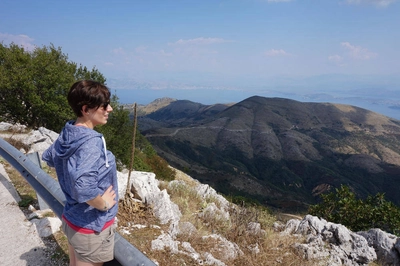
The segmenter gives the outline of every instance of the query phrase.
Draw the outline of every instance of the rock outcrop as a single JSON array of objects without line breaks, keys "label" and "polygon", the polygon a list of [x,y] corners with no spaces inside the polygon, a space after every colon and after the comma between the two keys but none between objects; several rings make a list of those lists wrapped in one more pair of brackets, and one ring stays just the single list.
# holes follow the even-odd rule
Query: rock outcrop
[{"label": "rock outcrop", "polygon": [[400,265],[400,239],[396,236],[392,234],[387,233],[378,228],[374,228],[367,231],[358,232],[358,234],[364,237],[367,241],[369,246],[373,247],[377,255],[379,263],[384,266],[391,266]]},{"label": "rock outcrop", "polygon": [[298,243],[294,245],[297,252],[307,259],[315,259],[326,262],[324,265],[336,266],[343,265],[353,266],[358,265],[367,265],[373,261],[377,261],[379,265],[388,266],[393,266],[400,265],[400,238],[376,228],[367,231],[355,232],[350,231],[344,225],[332,223],[314,216],[306,215],[302,220],[296,219],[289,220],[285,225],[279,224],[275,224],[275,228],[283,234],[290,234],[304,237],[306,243]]}]

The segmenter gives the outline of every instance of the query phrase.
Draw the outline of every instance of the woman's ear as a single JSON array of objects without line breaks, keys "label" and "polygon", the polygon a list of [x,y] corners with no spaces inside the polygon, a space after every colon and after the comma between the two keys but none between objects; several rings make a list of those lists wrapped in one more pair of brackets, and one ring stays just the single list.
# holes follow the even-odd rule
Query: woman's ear
[{"label": "woman's ear", "polygon": [[87,114],[89,110],[90,109],[86,106],[88,105],[83,105],[81,109],[82,114],[86,113]]}]

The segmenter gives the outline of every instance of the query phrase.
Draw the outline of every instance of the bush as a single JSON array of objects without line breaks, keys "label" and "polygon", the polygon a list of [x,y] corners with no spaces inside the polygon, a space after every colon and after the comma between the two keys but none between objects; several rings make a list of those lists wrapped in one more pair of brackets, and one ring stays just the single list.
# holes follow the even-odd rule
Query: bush
[{"label": "bush", "polygon": [[369,196],[364,200],[358,199],[348,186],[343,185],[339,188],[335,188],[335,192],[321,195],[322,201],[321,203],[310,207],[308,212],[313,215],[323,218],[331,222],[339,223],[347,227],[353,231],[361,231],[368,230],[372,228],[379,228],[387,232],[394,234],[399,235],[400,223],[400,208],[388,201],[384,200],[384,193],[379,193],[374,196]]}]

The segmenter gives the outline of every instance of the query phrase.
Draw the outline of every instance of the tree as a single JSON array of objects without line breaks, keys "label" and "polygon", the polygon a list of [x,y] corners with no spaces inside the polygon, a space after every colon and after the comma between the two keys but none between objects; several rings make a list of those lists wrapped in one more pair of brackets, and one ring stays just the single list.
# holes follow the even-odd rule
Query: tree
[{"label": "tree", "polygon": [[364,200],[358,199],[348,186],[343,185],[339,188],[335,188],[335,192],[321,195],[322,202],[309,208],[308,212],[312,215],[318,216],[331,222],[343,224],[353,231],[368,230],[372,228],[379,228],[390,233],[399,235],[400,221],[400,208],[395,205],[391,202],[384,200],[384,193],[379,193],[374,196],[369,196]]},{"label": "tree", "polygon": [[84,66],[80,65],[78,69],[76,70],[75,75],[75,79],[78,80],[84,80],[82,79],[90,80],[94,80],[99,82],[103,84],[106,84],[106,80],[104,76],[94,67],[93,67],[91,71],[88,70],[86,66]]},{"label": "tree", "polygon": [[32,128],[37,128],[42,126],[57,132],[61,130],[67,120],[72,119],[74,116],[67,102],[67,96],[70,86],[79,79],[92,79],[105,84],[106,79],[98,70],[94,68],[90,71],[82,65],[78,68],[76,63],[68,61],[67,55],[63,54],[60,47],[56,49],[53,45],[34,48],[34,51],[26,51],[24,48],[14,44],[7,46],[0,44],[0,99],[2,104],[0,106],[0,116],[9,122],[20,123]]}]

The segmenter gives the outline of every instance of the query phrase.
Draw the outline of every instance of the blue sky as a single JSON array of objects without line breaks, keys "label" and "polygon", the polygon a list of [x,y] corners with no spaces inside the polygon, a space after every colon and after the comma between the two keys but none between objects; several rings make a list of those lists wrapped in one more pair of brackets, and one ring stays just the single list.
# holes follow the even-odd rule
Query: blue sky
[{"label": "blue sky", "polygon": [[109,86],[115,89],[140,89],[136,95],[146,104],[152,97],[165,96],[187,98],[208,94],[209,101],[219,102],[235,100],[254,94],[268,95],[266,91],[297,91],[319,93],[337,89],[348,90],[355,89],[400,90],[400,0],[252,0],[152,1],[75,1],[35,1],[1,0],[0,5],[0,41],[7,45],[11,42],[22,45],[27,49],[53,44],[68,55],[69,60],[91,68],[95,66],[106,76]]}]

